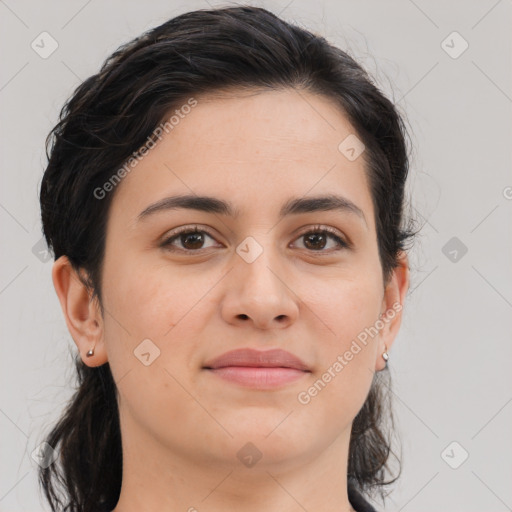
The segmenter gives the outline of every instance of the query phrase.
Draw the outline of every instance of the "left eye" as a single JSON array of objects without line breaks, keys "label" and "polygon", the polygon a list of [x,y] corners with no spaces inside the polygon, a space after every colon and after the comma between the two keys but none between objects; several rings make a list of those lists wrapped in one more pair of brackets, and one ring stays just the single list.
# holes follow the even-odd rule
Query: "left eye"
[{"label": "left eye", "polygon": [[[204,236],[213,239],[213,236],[206,231],[197,229],[197,227],[193,229],[185,228],[165,240],[161,245],[171,251],[196,252],[205,247],[201,247],[204,242]],[[305,248],[315,252],[329,252],[324,250],[329,238],[335,241],[335,246],[334,250],[339,250],[350,246],[345,241],[333,231],[329,229],[320,227],[315,227],[299,235],[298,239],[305,238]],[[174,242],[178,242],[182,244],[182,248],[177,248]]]},{"label": "left eye", "polygon": [[[299,235],[299,239],[304,237],[309,245],[317,246],[313,251],[320,252],[327,252],[320,249],[324,249],[326,244],[327,244],[326,240],[330,238],[330,239],[335,241],[336,246],[333,250],[339,250],[344,248],[348,248],[348,244],[339,236],[335,232],[330,229],[318,227],[313,228]],[[321,246],[319,249],[318,246],[319,243]]]}]

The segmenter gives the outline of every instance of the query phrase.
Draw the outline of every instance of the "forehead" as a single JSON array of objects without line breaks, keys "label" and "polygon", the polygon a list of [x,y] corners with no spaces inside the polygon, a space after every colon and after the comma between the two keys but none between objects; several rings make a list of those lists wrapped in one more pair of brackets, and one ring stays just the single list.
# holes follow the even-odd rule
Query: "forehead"
[{"label": "forehead", "polygon": [[340,143],[356,132],[335,102],[325,97],[304,91],[286,90],[227,92],[194,97],[187,108],[174,107],[166,119],[172,118],[172,126],[123,178],[116,191],[113,208],[120,209],[133,220],[150,203],[174,194],[193,194],[213,196],[233,202],[242,215],[255,209],[261,211],[265,204],[281,212],[282,203],[291,197],[339,192],[349,198],[363,210],[372,209],[366,178],[364,154],[354,160],[349,160],[339,149]]}]

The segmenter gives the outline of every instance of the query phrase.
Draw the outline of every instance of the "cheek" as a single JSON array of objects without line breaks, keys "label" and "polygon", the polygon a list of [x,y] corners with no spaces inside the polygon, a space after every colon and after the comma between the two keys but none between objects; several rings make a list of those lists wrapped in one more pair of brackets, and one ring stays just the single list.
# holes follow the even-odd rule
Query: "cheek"
[{"label": "cheek", "polygon": [[319,363],[314,388],[309,390],[305,399],[311,398],[311,410],[320,415],[331,409],[335,415],[354,417],[363,403],[370,388],[374,370],[377,346],[378,332],[374,327],[379,317],[382,298],[378,278],[373,278],[348,280],[336,279],[336,285],[326,289],[317,288],[318,293],[311,297],[312,301],[311,308],[329,329],[324,330],[322,341],[318,343]]},{"label": "cheek", "polygon": [[358,274],[357,278],[346,279],[341,277],[325,282],[313,281],[304,290],[310,289],[307,296],[308,305],[318,318],[319,322],[326,328],[325,346],[328,351],[341,350],[350,345],[351,341],[367,328],[374,325],[379,317],[382,300],[382,291],[379,281],[370,275],[366,278]]},{"label": "cheek", "polygon": [[183,268],[170,269],[168,264],[125,260],[116,265],[106,266],[105,276],[109,277],[104,286],[104,298],[107,311],[105,322],[105,336],[113,363],[125,369],[138,362],[134,357],[134,352],[143,340],[150,339],[161,352],[153,364],[157,367],[164,366],[174,372],[183,373],[192,369],[197,362],[195,358],[204,328],[210,319],[215,305],[211,304],[208,294],[218,280],[218,276],[208,273],[190,272]]},{"label": "cheek", "polygon": [[104,294],[106,302],[117,319],[126,323],[127,330],[135,337],[161,338],[186,314],[198,292],[196,282],[192,283],[189,278],[183,275],[179,270],[171,272],[168,266],[144,258],[126,257],[116,259],[117,254],[113,254],[110,263],[105,266],[105,273]]},{"label": "cheek", "polygon": [[304,407],[307,414],[318,419],[323,425],[330,425],[333,435],[343,423],[354,418],[362,406],[370,389],[374,372],[378,332],[372,329],[379,317],[382,297],[378,279],[359,279],[351,281],[337,280],[336,285],[328,289],[317,287],[315,294],[311,293],[309,305],[321,321],[319,325],[326,325],[330,328],[323,330],[321,338],[317,344],[319,362],[315,377],[308,388],[301,390],[303,394],[297,397],[300,407]]}]

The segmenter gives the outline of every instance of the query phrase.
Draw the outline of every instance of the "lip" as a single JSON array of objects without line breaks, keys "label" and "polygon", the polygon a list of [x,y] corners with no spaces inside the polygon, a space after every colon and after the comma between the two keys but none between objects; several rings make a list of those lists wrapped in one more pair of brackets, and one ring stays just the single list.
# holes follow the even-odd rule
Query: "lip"
[{"label": "lip", "polygon": [[246,348],[227,352],[205,363],[202,368],[227,381],[239,384],[243,386],[258,389],[269,389],[285,385],[303,377],[311,371],[304,361],[289,352],[280,349],[276,349],[263,351]]},{"label": "lip", "polygon": [[230,351],[206,362],[203,367],[209,369],[216,369],[224,367],[248,367],[271,368],[288,368],[306,371],[310,371],[306,363],[296,356],[291,353],[281,349],[267,350],[263,351],[247,348]]}]

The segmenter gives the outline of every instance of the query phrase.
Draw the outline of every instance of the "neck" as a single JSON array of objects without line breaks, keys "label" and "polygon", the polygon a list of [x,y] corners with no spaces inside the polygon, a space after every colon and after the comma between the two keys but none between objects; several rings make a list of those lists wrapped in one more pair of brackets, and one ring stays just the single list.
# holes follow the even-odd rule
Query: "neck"
[{"label": "neck", "polygon": [[[236,458],[221,458],[209,455],[197,460],[185,453],[164,446],[149,435],[132,419],[122,418],[123,462],[123,477],[120,498],[113,512],[175,512],[179,511],[196,512],[224,512],[228,510],[243,510],[249,512],[300,512],[315,510],[326,512],[348,512],[354,510],[350,504],[347,493],[347,467],[350,426],[337,437],[333,443],[318,452],[305,452],[285,459],[270,455],[270,443],[259,442],[262,456],[253,466],[245,466]],[[232,440],[238,452],[245,443]],[[252,453],[249,446],[246,453]]]}]

